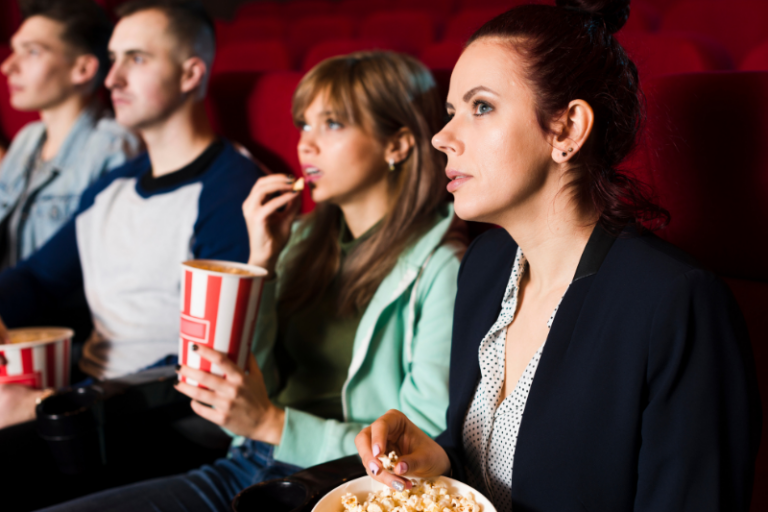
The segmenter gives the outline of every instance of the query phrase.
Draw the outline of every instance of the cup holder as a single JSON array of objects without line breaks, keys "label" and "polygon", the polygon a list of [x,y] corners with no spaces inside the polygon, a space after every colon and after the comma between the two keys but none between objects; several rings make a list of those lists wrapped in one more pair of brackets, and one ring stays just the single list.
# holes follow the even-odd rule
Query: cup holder
[{"label": "cup holder", "polygon": [[292,512],[302,506],[308,499],[309,491],[305,484],[288,480],[273,480],[249,487],[236,496],[232,503],[232,507],[235,512],[260,512],[264,511],[277,512]]}]

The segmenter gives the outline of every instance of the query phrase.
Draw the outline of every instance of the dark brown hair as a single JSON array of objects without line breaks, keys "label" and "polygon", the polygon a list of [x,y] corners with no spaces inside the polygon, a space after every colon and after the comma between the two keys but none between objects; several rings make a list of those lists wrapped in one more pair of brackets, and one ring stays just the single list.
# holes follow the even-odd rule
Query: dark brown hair
[{"label": "dark brown hair", "polygon": [[102,83],[108,72],[111,65],[108,53],[108,45],[113,29],[113,25],[103,9],[92,0],[22,0],[19,5],[24,19],[36,16],[41,16],[61,23],[64,27],[61,39],[81,54],[92,54],[99,60],[99,68],[94,81],[98,86]]},{"label": "dark brown hair", "polygon": [[579,98],[589,103],[595,113],[595,124],[588,140],[574,160],[573,179],[570,183],[580,204],[592,206],[600,215],[600,223],[609,232],[617,234],[628,224],[657,228],[668,224],[670,213],[652,202],[644,185],[618,167],[635,146],[637,136],[644,119],[644,110],[637,69],[613,34],[625,24],[630,12],[630,0],[557,0],[557,6],[539,5],[526,5],[515,8],[489,21],[474,34],[467,44],[486,38],[497,38],[509,43],[526,60],[528,80],[534,90],[539,125],[546,132],[550,131],[551,122],[564,112],[570,102]]},{"label": "dark brown hair", "polygon": [[293,116],[299,127],[303,122],[304,112],[318,95],[325,95],[330,109],[339,120],[362,128],[383,141],[405,128],[414,136],[415,144],[409,156],[391,173],[396,199],[377,232],[359,245],[347,256],[343,268],[339,269],[340,260],[339,233],[342,212],[338,206],[331,204],[318,204],[314,211],[303,219],[297,234],[302,239],[289,256],[285,281],[279,298],[281,311],[290,313],[308,305],[325,291],[339,271],[339,314],[343,316],[365,308],[384,278],[391,272],[402,252],[433,225],[438,208],[447,201],[444,155],[432,147],[431,138],[442,127],[443,109],[441,97],[431,74],[419,61],[406,55],[389,52],[360,52],[323,61],[310,71],[299,83],[293,97]]}]

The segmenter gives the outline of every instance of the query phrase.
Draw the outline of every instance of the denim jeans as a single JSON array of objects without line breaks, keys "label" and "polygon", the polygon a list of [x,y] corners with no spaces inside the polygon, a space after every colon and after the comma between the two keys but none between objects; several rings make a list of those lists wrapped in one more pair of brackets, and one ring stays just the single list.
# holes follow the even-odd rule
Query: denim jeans
[{"label": "denim jeans", "polygon": [[301,470],[303,468],[275,461],[273,457],[274,446],[257,441],[247,440],[243,445],[230,448],[229,457],[221,459],[185,474],[155,479],[101,492],[43,510],[47,512],[227,512],[231,510],[231,502],[238,493],[249,486],[271,479],[283,478]]}]

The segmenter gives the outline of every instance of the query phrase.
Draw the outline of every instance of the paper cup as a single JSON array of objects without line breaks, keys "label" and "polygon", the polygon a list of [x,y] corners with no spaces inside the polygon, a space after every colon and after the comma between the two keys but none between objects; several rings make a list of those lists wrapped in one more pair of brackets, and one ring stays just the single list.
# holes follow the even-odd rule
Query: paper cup
[{"label": "paper cup", "polygon": [[0,366],[0,384],[23,384],[37,389],[54,388],[61,388],[69,385],[70,373],[70,360],[71,340],[74,334],[71,329],[54,327],[40,327],[36,328],[10,329],[9,333],[11,337],[11,343],[0,345],[0,363],[6,363]]},{"label": "paper cup", "polygon": [[[311,512],[338,512],[345,509],[341,504],[341,499],[345,494],[350,493],[356,496],[360,504],[364,503],[370,493],[376,492],[385,489],[385,485],[368,476],[364,476],[345,483],[336,488],[324,496],[313,508]],[[449,494],[459,494],[463,496],[472,495],[481,508],[481,512],[496,512],[495,507],[488,499],[475,489],[455,479],[442,476],[431,480],[438,482],[443,482],[447,485]],[[416,483],[421,480],[417,478],[410,479]]]},{"label": "paper cup", "polygon": [[[223,376],[223,371],[191,350],[193,344],[204,345],[226,354],[240,369],[245,369],[256,322],[263,284],[267,271],[262,268],[239,263],[213,260],[192,260],[182,263],[182,280],[179,359],[181,364],[218,375]],[[200,385],[195,381],[182,376],[182,381],[195,386]]]}]

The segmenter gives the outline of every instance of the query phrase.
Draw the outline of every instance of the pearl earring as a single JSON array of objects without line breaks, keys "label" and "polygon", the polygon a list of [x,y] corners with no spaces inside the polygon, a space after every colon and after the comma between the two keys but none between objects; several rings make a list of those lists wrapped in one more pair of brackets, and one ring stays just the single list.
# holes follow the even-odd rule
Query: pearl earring
[{"label": "pearl earring", "polygon": [[389,170],[390,172],[394,172],[396,168],[395,167],[395,162],[393,158],[392,158],[388,160],[389,166]]}]

